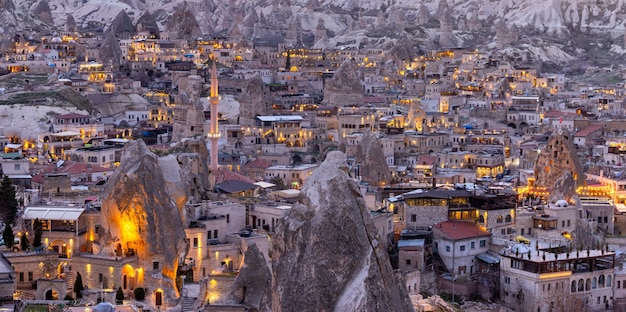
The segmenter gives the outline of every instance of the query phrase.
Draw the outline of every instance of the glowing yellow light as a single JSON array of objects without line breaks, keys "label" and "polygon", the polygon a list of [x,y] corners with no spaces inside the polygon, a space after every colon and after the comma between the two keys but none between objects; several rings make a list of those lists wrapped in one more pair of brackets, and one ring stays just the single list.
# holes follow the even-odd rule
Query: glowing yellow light
[{"label": "glowing yellow light", "polygon": [[550,279],[559,278],[568,277],[572,275],[572,272],[570,271],[562,271],[560,272],[555,272],[540,274],[539,277],[541,279]]}]

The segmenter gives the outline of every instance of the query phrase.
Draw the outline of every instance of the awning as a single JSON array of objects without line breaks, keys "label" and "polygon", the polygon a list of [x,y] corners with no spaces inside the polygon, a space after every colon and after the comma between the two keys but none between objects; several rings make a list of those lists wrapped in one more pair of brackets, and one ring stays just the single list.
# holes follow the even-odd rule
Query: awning
[{"label": "awning", "polygon": [[59,207],[52,206],[48,207],[27,207],[23,215],[23,219],[28,220],[40,219],[41,220],[55,220],[60,221],[73,220],[77,220],[83,212],[85,208],[73,207]]},{"label": "awning", "polygon": [[67,131],[62,131],[64,132],[60,132],[51,134],[51,135],[56,137],[73,136],[78,136],[81,134],[77,132]]},{"label": "awning", "polygon": [[8,178],[11,179],[32,179],[32,176],[30,175],[8,175]]},{"label": "awning", "polygon": [[22,148],[22,144],[6,144],[5,147],[9,149],[17,149]]},{"label": "awning", "polygon": [[276,185],[274,184],[262,181],[260,181],[253,184],[256,185],[262,188],[268,188],[273,187]]},{"label": "awning", "polygon": [[86,198],[85,199],[85,203],[91,201],[96,201],[99,199],[95,196],[90,196]]},{"label": "awning", "polygon": [[491,264],[496,264],[500,263],[500,259],[497,257],[487,253],[484,253],[476,255],[476,259],[477,258],[482,261]]}]

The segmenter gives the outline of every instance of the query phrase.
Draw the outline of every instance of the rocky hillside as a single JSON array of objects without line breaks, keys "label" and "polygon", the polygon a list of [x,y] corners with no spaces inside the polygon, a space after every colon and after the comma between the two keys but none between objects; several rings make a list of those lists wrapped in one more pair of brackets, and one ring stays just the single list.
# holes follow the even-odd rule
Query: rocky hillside
[{"label": "rocky hillside", "polygon": [[30,29],[45,31],[51,26],[64,27],[69,16],[78,29],[106,30],[119,12],[124,11],[135,23],[148,10],[160,30],[169,30],[181,36],[192,36],[217,34],[242,36],[247,39],[284,40],[321,47],[350,46],[391,46],[400,38],[407,37],[411,46],[425,49],[443,46],[479,46],[503,52],[525,62],[541,61],[568,62],[586,55],[593,62],[616,62],[615,57],[625,55],[624,42],[626,11],[626,0],[604,1],[576,0],[502,0],[425,0],[421,1],[403,0],[223,0],[141,0],[88,1],[66,0],[0,0],[0,15],[5,22],[0,26],[0,33],[8,34],[16,30]]}]

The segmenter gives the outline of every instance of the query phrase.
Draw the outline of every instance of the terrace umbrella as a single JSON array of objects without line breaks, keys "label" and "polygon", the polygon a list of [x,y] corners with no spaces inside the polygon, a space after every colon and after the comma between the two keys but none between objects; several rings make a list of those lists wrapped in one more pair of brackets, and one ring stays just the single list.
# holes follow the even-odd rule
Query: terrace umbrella
[{"label": "terrace umbrella", "polygon": [[115,312],[115,308],[114,305],[108,302],[101,302],[94,307],[92,311],[95,312]]}]

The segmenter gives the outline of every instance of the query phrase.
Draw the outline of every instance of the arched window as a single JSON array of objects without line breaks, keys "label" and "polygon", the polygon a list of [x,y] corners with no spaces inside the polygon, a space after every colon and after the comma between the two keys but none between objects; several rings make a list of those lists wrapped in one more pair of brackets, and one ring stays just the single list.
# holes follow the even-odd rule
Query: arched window
[{"label": "arched window", "polygon": [[612,285],[611,286],[612,279],[611,275],[607,275],[606,280],[606,285],[607,287],[611,287]]},{"label": "arched window", "polygon": [[505,222],[511,222],[512,220],[512,219],[511,215],[506,215],[505,220]]},{"label": "arched window", "polygon": [[579,279],[578,284],[578,291],[584,291],[584,281],[583,279]]},{"label": "arched window", "polygon": [[572,293],[576,292],[577,287],[576,286],[576,282],[575,280],[571,282],[571,291]]},{"label": "arched window", "polygon": [[598,287],[603,288],[605,285],[605,279],[604,275],[600,275],[598,278]]},{"label": "arched window", "polygon": [[591,289],[591,279],[587,278],[589,279],[586,279],[586,285],[585,289],[586,291],[590,291]]},{"label": "arched window", "polygon": [[597,287],[597,278],[595,277],[593,277],[592,282],[592,289],[596,289]]},{"label": "arched window", "polygon": [[502,216],[498,216],[496,222],[498,223],[502,223],[503,221],[503,217]]},{"label": "arched window", "polygon": [[478,222],[483,223],[484,223],[484,216],[483,215],[479,215],[478,220]]}]

